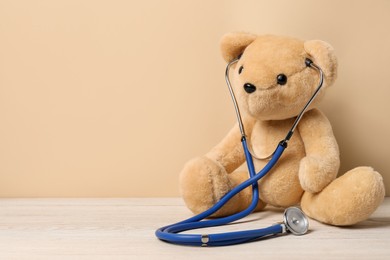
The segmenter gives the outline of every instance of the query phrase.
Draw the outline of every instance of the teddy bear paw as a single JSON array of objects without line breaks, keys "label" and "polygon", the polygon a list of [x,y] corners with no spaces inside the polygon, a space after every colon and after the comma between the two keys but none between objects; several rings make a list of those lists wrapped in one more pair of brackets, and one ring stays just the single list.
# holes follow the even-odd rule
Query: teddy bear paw
[{"label": "teddy bear paw", "polygon": [[226,170],[219,163],[204,156],[190,160],[186,165],[185,165],[180,175],[180,181],[181,191],[184,201],[193,213],[199,213],[211,207],[226,193],[232,188]]},{"label": "teddy bear paw", "polygon": [[319,192],[325,188],[330,182],[336,178],[337,172],[338,171],[334,171],[334,166],[328,166],[321,162],[321,158],[317,158],[312,156],[307,156],[301,160],[299,170],[299,178],[301,186],[304,190],[311,193],[315,193]]}]

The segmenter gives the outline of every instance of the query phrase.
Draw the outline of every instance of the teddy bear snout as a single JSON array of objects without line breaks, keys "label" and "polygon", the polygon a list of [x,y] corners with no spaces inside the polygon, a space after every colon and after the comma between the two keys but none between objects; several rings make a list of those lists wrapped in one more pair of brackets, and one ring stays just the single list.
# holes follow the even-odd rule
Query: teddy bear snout
[{"label": "teddy bear snout", "polygon": [[244,86],[243,85],[245,91],[250,94],[250,93],[254,93],[252,92],[256,91],[256,86],[252,85],[254,84],[249,83],[245,83]]}]

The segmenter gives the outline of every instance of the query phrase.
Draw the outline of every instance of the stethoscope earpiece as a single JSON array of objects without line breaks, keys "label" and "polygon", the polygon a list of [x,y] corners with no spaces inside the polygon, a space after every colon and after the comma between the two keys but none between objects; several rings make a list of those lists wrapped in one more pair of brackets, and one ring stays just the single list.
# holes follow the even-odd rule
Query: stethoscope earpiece
[{"label": "stethoscope earpiece", "polygon": [[312,66],[310,65],[314,63],[313,62],[311,59],[307,58],[305,60],[305,65],[308,67]]},{"label": "stethoscope earpiece", "polygon": [[307,218],[305,215],[299,208],[295,207],[290,207],[285,210],[284,215],[284,224],[286,227],[286,229],[295,235],[303,235],[307,233],[309,227],[309,223]]}]

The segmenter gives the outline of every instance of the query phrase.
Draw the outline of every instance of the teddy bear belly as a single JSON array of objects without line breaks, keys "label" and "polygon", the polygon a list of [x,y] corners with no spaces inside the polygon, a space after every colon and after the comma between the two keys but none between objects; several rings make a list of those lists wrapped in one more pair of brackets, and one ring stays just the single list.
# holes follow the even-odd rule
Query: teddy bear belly
[{"label": "teddy bear belly", "polygon": [[[283,154],[277,163],[269,173],[259,181],[260,199],[269,204],[275,206],[287,207],[293,205],[298,204],[303,193],[298,177],[299,165],[300,161],[305,155],[303,142],[297,130],[296,130],[287,147]],[[291,125],[292,119],[280,122],[264,123],[258,124],[254,127],[251,138],[253,149],[257,155],[266,156],[273,153],[278,143],[283,140]],[[258,172],[265,166],[268,160],[262,160],[254,159],[255,168]]]}]

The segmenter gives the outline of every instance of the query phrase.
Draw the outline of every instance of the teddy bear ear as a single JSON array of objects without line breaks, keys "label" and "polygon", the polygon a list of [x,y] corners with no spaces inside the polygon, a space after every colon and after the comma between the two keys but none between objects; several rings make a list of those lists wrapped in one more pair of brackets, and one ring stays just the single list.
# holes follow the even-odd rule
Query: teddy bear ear
[{"label": "teddy bear ear", "polygon": [[312,40],[304,42],[304,47],[305,51],[309,54],[314,63],[316,64],[324,71],[325,81],[329,87],[336,80],[337,74],[337,59],[334,53],[333,47],[329,44],[323,41],[319,40]]},{"label": "teddy bear ear", "polygon": [[255,40],[257,36],[253,34],[245,33],[241,32],[238,32],[234,33],[229,33],[224,35],[221,40],[220,46],[222,54],[223,57],[226,62],[229,62],[237,58],[242,54],[246,47],[250,44]]}]

